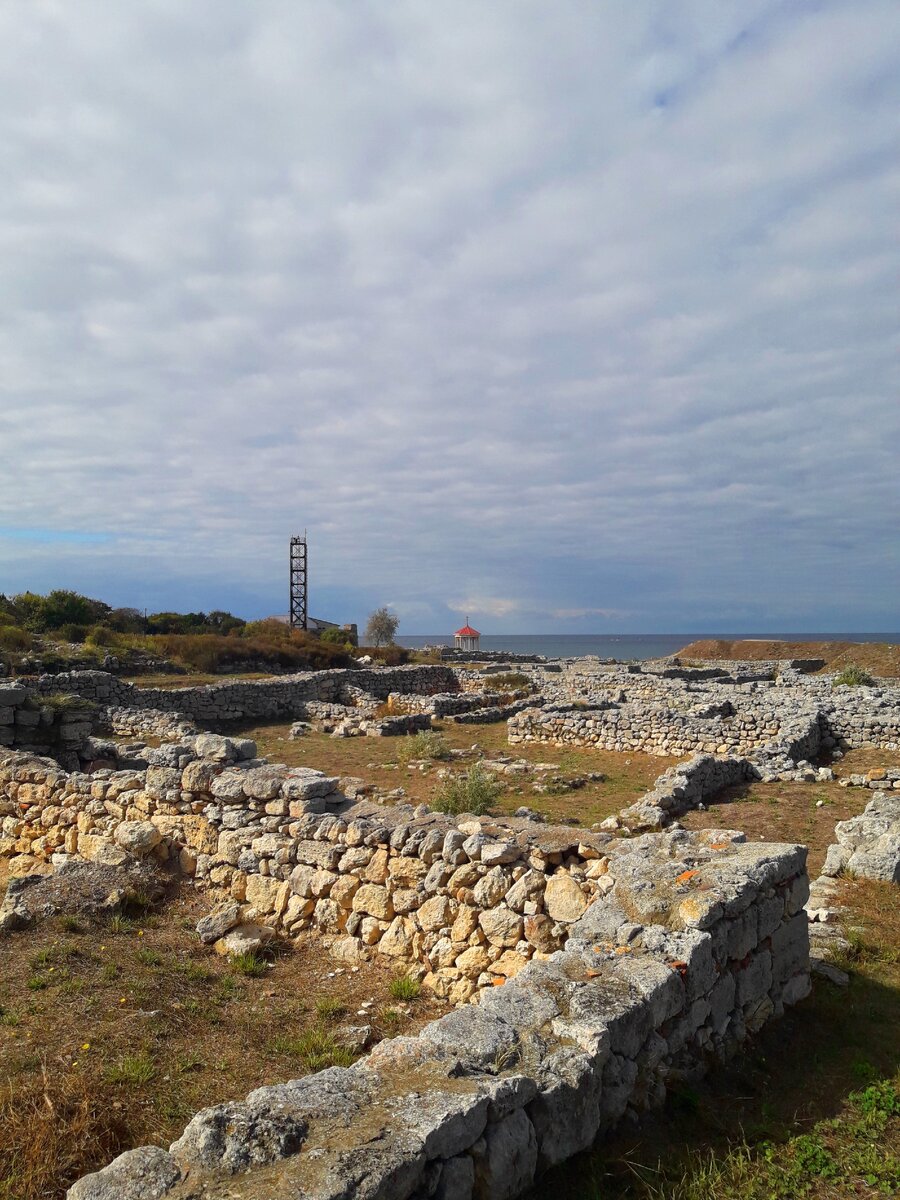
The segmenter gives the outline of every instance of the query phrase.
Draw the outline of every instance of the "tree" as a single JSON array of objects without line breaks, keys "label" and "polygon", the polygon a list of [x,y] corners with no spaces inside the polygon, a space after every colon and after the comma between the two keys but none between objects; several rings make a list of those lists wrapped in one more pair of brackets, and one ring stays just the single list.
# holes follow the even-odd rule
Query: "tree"
[{"label": "tree", "polygon": [[392,643],[399,624],[399,618],[390,612],[387,607],[382,606],[371,613],[366,626],[364,637],[366,643],[377,647]]}]

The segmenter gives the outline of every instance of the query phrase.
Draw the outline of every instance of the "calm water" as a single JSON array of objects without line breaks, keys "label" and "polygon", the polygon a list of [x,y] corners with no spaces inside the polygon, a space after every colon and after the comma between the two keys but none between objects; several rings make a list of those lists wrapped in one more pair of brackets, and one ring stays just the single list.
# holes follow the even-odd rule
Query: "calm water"
[{"label": "calm water", "polygon": [[[812,633],[808,634],[780,633],[762,635],[750,633],[730,634],[681,634],[558,635],[554,634],[520,635],[482,635],[481,649],[560,658],[595,655],[601,658],[614,658],[622,660],[640,660],[672,654],[693,641],[703,638],[733,639],[762,637],[767,640],[814,641],[900,642],[900,633]],[[409,648],[420,648],[426,645],[453,644],[452,634],[397,637],[398,643]]]}]

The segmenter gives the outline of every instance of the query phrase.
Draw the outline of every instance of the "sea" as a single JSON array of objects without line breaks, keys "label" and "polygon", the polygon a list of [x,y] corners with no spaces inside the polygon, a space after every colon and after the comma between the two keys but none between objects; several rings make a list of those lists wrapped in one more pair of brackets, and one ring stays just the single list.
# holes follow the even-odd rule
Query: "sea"
[{"label": "sea", "polygon": [[[540,655],[550,658],[570,658],[594,655],[602,659],[643,660],[670,655],[694,641],[710,638],[727,640],[746,639],[777,640],[796,642],[843,641],[866,643],[879,642],[900,643],[900,633],[858,633],[780,633],[758,634],[737,633],[623,634],[486,634],[481,636],[480,648],[487,651],[503,651],[526,655]],[[430,635],[401,636],[396,639],[400,645],[413,649],[437,645],[453,645],[453,635],[434,634]]]}]

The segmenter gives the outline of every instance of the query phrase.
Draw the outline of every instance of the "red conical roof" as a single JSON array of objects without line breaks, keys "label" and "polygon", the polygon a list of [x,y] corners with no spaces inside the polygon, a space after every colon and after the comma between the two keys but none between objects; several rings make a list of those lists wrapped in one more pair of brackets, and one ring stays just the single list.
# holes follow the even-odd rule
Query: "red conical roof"
[{"label": "red conical roof", "polygon": [[480,633],[467,624],[457,631],[454,636],[458,637],[462,636],[475,637],[480,637]]}]

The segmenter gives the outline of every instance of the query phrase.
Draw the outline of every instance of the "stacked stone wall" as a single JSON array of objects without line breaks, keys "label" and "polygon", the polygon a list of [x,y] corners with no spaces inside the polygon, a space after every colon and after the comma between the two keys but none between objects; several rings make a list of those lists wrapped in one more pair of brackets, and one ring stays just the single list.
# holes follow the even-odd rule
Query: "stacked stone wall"
[{"label": "stacked stone wall", "polygon": [[404,1200],[434,1196],[448,1200],[509,1200],[524,1193],[542,1172],[585,1149],[629,1113],[636,1115],[663,1102],[669,1084],[729,1055],[768,1020],[809,993],[805,850],[800,847],[743,845],[722,833],[717,841],[682,832],[638,838],[610,856],[611,891],[571,926],[567,948],[528,964],[513,980],[427,1026],[417,1037],[385,1041],[356,1065],[256,1090],[244,1102],[219,1105],[198,1113],[168,1151],[149,1147],[129,1152],[70,1189],[69,1200],[100,1200],[112,1195],[149,1195],[184,1200],[201,1192],[210,1200],[249,1200],[272,1191],[322,1200],[361,1195]]},{"label": "stacked stone wall", "polygon": [[97,711],[91,705],[77,702],[59,704],[46,702],[19,684],[0,682],[0,747],[14,747],[57,755],[77,763],[75,752],[90,734],[97,720]]},{"label": "stacked stone wall", "polygon": [[73,856],[110,864],[125,860],[122,827],[145,822],[160,832],[153,853],[217,895],[246,904],[249,918],[292,937],[312,929],[323,935],[335,956],[354,962],[375,955],[425,966],[428,987],[459,1002],[497,978],[512,977],[538,951],[545,953],[563,946],[570,926],[602,891],[607,835],[549,829],[526,821],[460,820],[349,803],[337,790],[337,780],[308,769],[235,761],[231,740],[203,734],[194,744],[225,759],[202,758],[188,745],[169,745],[148,753],[155,761],[144,771],[98,771],[92,774],[67,773],[51,760],[10,751],[0,758],[0,854],[14,857],[17,874]]},{"label": "stacked stone wall", "polygon": [[302,673],[274,678],[168,689],[160,688],[141,688],[101,671],[78,671],[26,680],[28,688],[42,694],[71,692],[101,704],[124,708],[149,708],[180,713],[206,723],[299,716],[303,704],[309,701],[341,703],[348,688],[385,700],[391,692],[423,694],[459,691],[459,683],[451,667],[424,664],[381,669],[339,669]]}]

